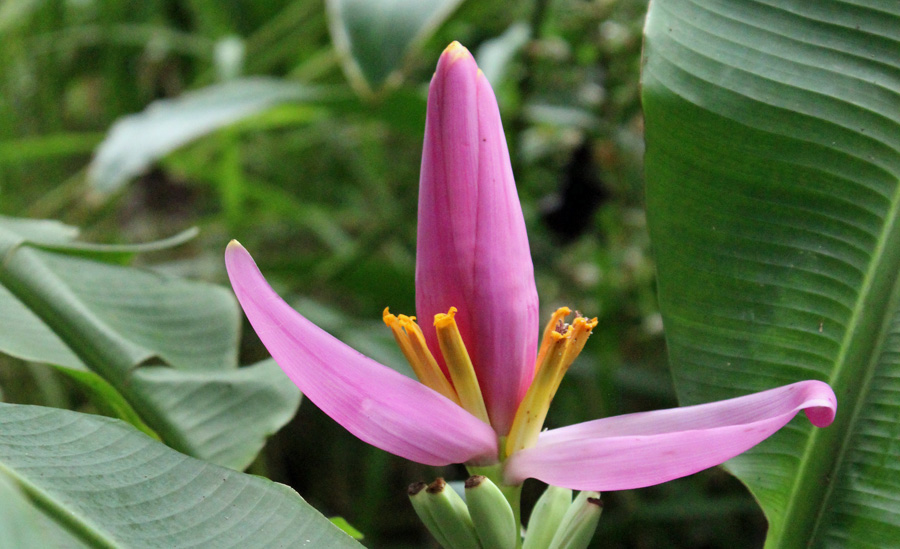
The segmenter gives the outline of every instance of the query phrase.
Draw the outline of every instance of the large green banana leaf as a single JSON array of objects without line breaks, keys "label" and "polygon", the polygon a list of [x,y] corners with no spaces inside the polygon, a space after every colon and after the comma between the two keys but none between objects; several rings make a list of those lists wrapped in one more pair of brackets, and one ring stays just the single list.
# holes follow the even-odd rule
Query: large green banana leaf
[{"label": "large green banana leaf", "polygon": [[900,541],[900,148],[900,3],[895,0],[652,0],[646,24],[643,96],[646,119],[646,164],[648,220],[658,265],[659,293],[676,387],[683,405],[720,399],[814,377],[831,383],[839,400],[836,422],[827,429],[813,429],[803,417],[754,450],[729,462],[726,467],[747,485],[763,507],[770,524],[767,547],[891,547]]}]

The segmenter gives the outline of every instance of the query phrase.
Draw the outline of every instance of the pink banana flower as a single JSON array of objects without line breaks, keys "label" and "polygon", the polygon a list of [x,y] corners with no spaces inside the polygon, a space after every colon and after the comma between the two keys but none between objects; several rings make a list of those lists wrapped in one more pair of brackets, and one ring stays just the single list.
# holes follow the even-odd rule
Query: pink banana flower
[{"label": "pink banana flower", "polygon": [[391,315],[386,308],[383,316],[420,381],[416,381],[356,352],[298,314],[270,288],[248,252],[233,240],[226,252],[226,265],[234,291],[257,334],[286,374],[314,404],[361,440],[399,456],[434,467],[452,463],[500,467],[503,483],[515,487],[531,476],[552,485],[581,490],[606,491],[644,487],[675,479],[719,464],[751,448],[784,426],[802,409],[816,427],[829,426],[837,410],[834,393],[825,382],[809,380],[721,402],[607,418],[541,432],[547,410],[565,372],[580,351],[597,321],[577,316],[567,325],[568,308],[555,311],[539,341],[538,300],[526,232],[495,95],[469,52],[455,41],[442,54],[430,86],[420,184],[416,278],[416,302],[421,328],[412,317]]}]

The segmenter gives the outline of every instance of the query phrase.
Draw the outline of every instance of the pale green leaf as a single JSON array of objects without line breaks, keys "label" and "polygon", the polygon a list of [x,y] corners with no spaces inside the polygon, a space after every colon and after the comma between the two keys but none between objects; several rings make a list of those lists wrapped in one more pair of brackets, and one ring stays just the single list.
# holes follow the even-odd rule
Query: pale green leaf
[{"label": "pale green leaf", "polygon": [[94,405],[99,413],[106,416],[122,420],[152,437],[158,438],[153,429],[147,426],[125,397],[110,384],[97,374],[85,370],[68,368],[61,366],[54,366],[57,370],[75,381]]},{"label": "pale green leaf", "polygon": [[0,216],[0,228],[11,234],[7,238],[15,238],[16,244],[21,244],[27,242],[36,244],[53,245],[69,244],[78,236],[79,232],[78,228],[67,225],[55,220],[47,220],[19,218]]},{"label": "pale green leaf", "polygon": [[20,489],[6,474],[0,473],[0,547],[21,548],[25,549],[46,546],[49,541],[40,527],[40,513],[32,506],[27,498]]},{"label": "pale green leaf", "polygon": [[89,182],[96,191],[103,193],[114,192],[130,179],[147,169],[152,163],[182,146],[206,134],[259,113],[280,103],[310,99],[317,96],[318,92],[298,84],[268,78],[249,78],[235,80],[187,93],[175,99],[159,100],[140,113],[124,117],[114,124],[107,137],[100,145],[88,171]]},{"label": "pale green leaf", "polygon": [[185,230],[170,237],[151,242],[131,244],[100,244],[75,240],[79,235],[79,229],[53,220],[29,219],[0,216],[0,228],[10,233],[7,237],[11,242],[15,241],[17,245],[28,244],[45,249],[66,252],[70,254],[119,261],[127,259],[136,254],[164,250],[178,246],[196,237],[200,232],[196,227]]},{"label": "pale green leaf", "polygon": [[399,79],[402,65],[407,57],[458,7],[462,0],[385,0],[374,2],[363,0],[327,0],[329,23],[332,39],[341,56],[346,74],[357,91],[365,95],[377,92],[391,80]]},{"label": "pale green leaf", "polygon": [[92,547],[121,548],[236,547],[243,549],[276,547],[349,548],[360,546],[289,488],[256,476],[244,474],[183,455],[116,420],[68,411],[32,406],[0,404],[0,471],[14,481],[39,509]]},{"label": "pale green leaf", "polygon": [[81,304],[107,328],[116,332],[135,364],[157,359],[174,368],[219,370],[237,368],[236,348],[239,324],[239,314],[232,293],[225,288],[165,275],[148,270],[123,267],[41,250],[21,251],[32,255],[42,266],[49,283],[63,282],[75,303]]},{"label": "pale green leaf", "polygon": [[26,361],[39,362],[84,370],[85,366],[73,351],[30,309],[6,289],[4,285],[0,284],[0,324],[3,328],[0,332],[0,352]]},{"label": "pale green leaf", "polygon": [[477,49],[476,56],[478,66],[494,88],[498,87],[502,84],[511,62],[518,53],[528,42],[531,37],[531,28],[527,23],[517,22],[512,25],[501,35],[485,42]]},{"label": "pale green leaf", "polygon": [[[148,348],[134,351],[139,362],[157,354],[173,366],[205,367],[209,368],[236,367],[238,312],[233,299],[219,288],[158,275],[151,272],[105,265],[66,255],[71,254],[103,255],[118,254],[132,255],[139,252],[153,251],[177,245],[194,236],[197,230],[185,231],[168,239],[150,243],[131,245],[101,245],[76,241],[78,229],[55,221],[0,217],[3,245],[12,253],[25,244],[66,253],[56,254],[39,251],[43,259],[78,295],[91,311],[98,312],[119,330]],[[0,333],[0,351],[24,360],[84,370],[84,365],[66,344],[29,308],[0,283],[0,315],[4,328]],[[204,327],[205,332],[198,334],[207,346],[198,350],[182,331],[185,322]]]},{"label": "pale green leaf", "polygon": [[[0,331],[0,352],[28,361],[52,364],[79,381],[102,412],[124,419],[180,451],[240,470],[249,465],[267,438],[294,415],[299,404],[299,393],[273,363],[237,369],[238,309],[232,293],[224,288],[149,271],[104,263],[32,246],[23,235],[13,232],[0,225],[0,320],[4,320],[4,330]],[[17,229],[33,238],[44,229],[43,241],[56,241],[61,226],[20,223]]]},{"label": "pale green leaf", "polygon": [[37,509],[22,488],[5,472],[0,472],[0,547],[14,549],[83,549],[89,547],[81,540]]},{"label": "pale green leaf", "polygon": [[229,371],[180,371],[164,367],[143,367],[136,370],[131,380],[133,390],[141,392],[155,408],[166,411],[167,416],[185,432],[191,455],[201,456],[216,463],[226,464],[236,469],[243,469],[250,465],[269,437],[284,425],[295,415],[300,403],[301,393],[271,358],[254,365]]}]

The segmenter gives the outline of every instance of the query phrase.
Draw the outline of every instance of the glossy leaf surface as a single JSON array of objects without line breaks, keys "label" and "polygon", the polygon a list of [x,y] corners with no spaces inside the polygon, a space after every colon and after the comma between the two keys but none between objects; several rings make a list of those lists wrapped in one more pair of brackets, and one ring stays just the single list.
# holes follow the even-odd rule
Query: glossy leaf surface
[{"label": "glossy leaf surface", "polygon": [[651,3],[645,31],[643,98],[646,119],[648,220],[658,265],[660,299],[677,391],[683,404],[713,401],[809,378],[830,382],[840,404],[835,422],[829,429],[815,430],[796,420],[770,440],[726,464],[758,498],[771,524],[766,547],[887,546],[900,539],[900,382],[900,181],[900,7],[893,1],[766,2],[657,0]]},{"label": "glossy leaf surface", "polygon": [[[29,497],[40,510],[90,547],[148,548],[153,547],[323,547],[348,548],[361,547],[289,488],[259,477],[240,473],[183,455],[113,419],[35,406],[0,404],[0,467],[10,481],[0,482],[0,493],[16,491]],[[22,506],[23,498],[14,503]]]}]

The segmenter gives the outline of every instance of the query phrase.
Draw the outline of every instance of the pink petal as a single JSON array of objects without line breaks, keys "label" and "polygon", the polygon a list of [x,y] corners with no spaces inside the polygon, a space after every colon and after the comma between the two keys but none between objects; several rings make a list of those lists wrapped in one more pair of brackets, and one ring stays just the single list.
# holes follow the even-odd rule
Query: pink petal
[{"label": "pink petal", "polygon": [[719,464],[753,447],[789,422],[800,410],[804,410],[812,423],[818,427],[830,426],[835,414],[837,403],[832,389],[821,381],[805,381],[743,397],[701,405],[606,418],[545,432],[534,447],[516,453],[506,462],[505,475],[508,483],[517,484],[528,478],[536,478],[549,484],[573,489],[604,491],[640,488],[682,477]]},{"label": "pink petal", "polygon": [[476,370],[492,423],[498,434],[507,434],[518,404],[532,380],[538,333],[538,301],[528,242],[496,100],[487,81],[466,49],[454,43],[442,54],[430,87],[420,184],[416,282],[417,313],[428,344],[436,356],[440,355],[431,321],[436,313],[445,313],[452,306],[458,307],[457,322]]},{"label": "pink petal", "polygon": [[256,332],[276,361],[302,392],[324,412],[360,439],[374,446],[416,462],[435,466],[473,461],[496,461],[497,450],[495,433],[488,426],[437,392],[362,355],[311,323],[285,303],[266,282],[249,253],[233,240],[226,252],[226,266],[233,287],[239,301]]}]

